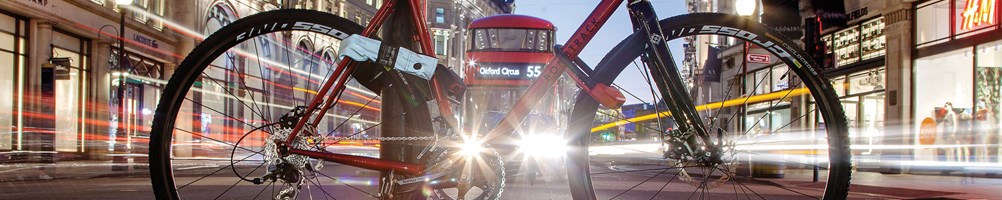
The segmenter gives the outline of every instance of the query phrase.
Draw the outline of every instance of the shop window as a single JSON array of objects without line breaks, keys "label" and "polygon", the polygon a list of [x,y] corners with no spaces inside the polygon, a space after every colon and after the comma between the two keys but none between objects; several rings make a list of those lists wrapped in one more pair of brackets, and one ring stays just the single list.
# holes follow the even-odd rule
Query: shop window
[{"label": "shop window", "polygon": [[846,89],[847,87],[846,80],[843,76],[838,78],[832,78],[831,80],[833,88],[838,96],[842,96],[846,95]]},{"label": "shop window", "polygon": [[22,104],[17,97],[23,96],[23,87],[18,81],[24,79],[21,73],[25,68],[25,61],[27,58],[27,42],[24,28],[27,24],[26,21],[18,18],[0,13],[0,95],[5,97],[0,99],[0,151],[20,149],[22,143],[21,140],[23,134],[19,128],[22,123],[18,114]]},{"label": "shop window", "polygon": [[837,66],[843,66],[847,64],[852,63],[858,62],[860,57],[859,53],[859,42],[860,37],[858,29],[858,26],[851,26],[853,27],[834,33],[834,44],[833,48],[836,58]]},{"label": "shop window", "polygon": [[755,71],[754,77],[755,75],[755,87],[754,94],[765,94],[771,92],[771,82],[769,79],[770,70],[760,70],[756,72]]},{"label": "shop window", "polygon": [[772,92],[788,89],[790,87],[788,75],[789,69],[784,65],[780,65],[782,66],[773,67],[771,73],[771,82]]},{"label": "shop window", "polygon": [[853,95],[865,93],[882,90],[884,89],[884,83],[885,76],[883,68],[880,69],[868,70],[856,73],[849,76],[849,94]]},{"label": "shop window", "polygon": [[[1000,116],[1000,110],[1002,110],[1002,97],[999,96],[1002,94],[1002,40],[994,42],[978,45],[976,49],[975,71],[976,75],[975,80],[975,108],[974,123],[977,129],[984,131],[980,134],[977,134],[973,139],[974,144],[987,144],[990,146],[998,146],[1000,141],[998,139],[1002,134],[1000,127],[1002,116]],[[976,162],[988,162],[993,157],[997,157],[997,154],[991,154],[991,152],[1002,153],[988,148],[980,147],[973,150]]]},{"label": "shop window", "polygon": [[[973,50],[969,48],[965,48],[922,58],[915,60],[914,77],[914,88],[921,88],[914,91],[914,128],[916,136],[922,138],[923,141],[930,141],[934,140],[936,145],[955,145],[962,135],[966,134],[964,124],[961,120],[962,115],[969,117],[972,112],[974,94],[971,86],[974,85]],[[934,120],[938,131],[934,132],[922,132],[920,126],[925,119]],[[919,151],[919,155],[944,155],[933,152]],[[946,154],[948,160],[956,161],[956,158]]]},{"label": "shop window", "polygon": [[883,34],[884,26],[884,18],[879,18],[877,19],[871,20],[864,23],[860,26],[861,30],[861,50],[862,60],[869,59],[885,55],[885,46],[886,42],[884,32]]},{"label": "shop window", "polygon": [[68,70],[68,78],[55,80],[55,110],[54,114],[55,118],[55,150],[65,152],[75,152],[82,151],[85,138],[85,130],[82,121],[84,114],[88,111],[82,106],[86,99],[86,92],[87,68],[89,49],[88,50],[89,42],[79,37],[63,33],[59,31],[55,31],[52,37],[53,45],[51,53],[51,58],[67,58],[71,61],[69,66],[55,66],[67,70]]},{"label": "shop window", "polygon": [[939,1],[922,5],[920,5],[916,10],[916,31],[915,40],[916,44],[924,44],[946,38],[950,35],[950,1]]}]

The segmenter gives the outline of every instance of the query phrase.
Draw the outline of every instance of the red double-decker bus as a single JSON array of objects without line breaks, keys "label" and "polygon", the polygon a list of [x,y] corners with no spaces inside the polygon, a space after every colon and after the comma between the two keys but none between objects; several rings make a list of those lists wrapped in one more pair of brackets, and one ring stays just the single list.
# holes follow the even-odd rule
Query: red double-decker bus
[{"label": "red double-decker bus", "polygon": [[[548,21],[530,16],[509,14],[486,17],[473,21],[469,26],[469,40],[466,55],[465,77],[464,81],[468,87],[465,113],[469,129],[483,132],[496,125],[518,98],[537,77],[542,74],[543,68],[554,56],[553,51],[555,26]],[[526,174],[533,178],[540,171],[537,164],[528,164],[540,159],[552,159],[552,155],[538,155],[544,153],[556,155],[553,151],[536,151],[531,145],[546,141],[548,145],[557,144],[562,138],[562,128],[566,125],[559,120],[569,107],[559,101],[561,99],[572,99],[564,96],[576,94],[571,87],[557,86],[531,113],[527,119],[519,126],[514,134],[502,144],[492,144],[496,149],[507,157],[506,166],[509,175]],[[559,85],[574,86],[567,79],[567,84]]]},{"label": "red double-decker bus", "polygon": [[[522,15],[507,14],[486,17],[475,20],[468,27],[469,31],[469,45],[466,52],[466,66],[464,80],[468,87],[467,93],[469,101],[466,105],[467,117],[471,125],[479,125],[484,127],[470,127],[474,130],[492,127],[501,118],[505,111],[510,110],[516,100],[532,81],[536,79],[542,72],[542,67],[553,58],[554,25],[548,21],[534,17]],[[553,97],[549,97],[541,104],[526,121],[550,120],[556,115],[547,108],[553,107]],[[535,130],[523,130],[522,132],[531,131]]]},{"label": "red double-decker bus", "polygon": [[467,85],[476,86],[526,86],[542,73],[541,69],[553,56],[554,35],[555,28],[553,24],[548,21],[530,16],[510,14],[506,15],[498,15],[477,19],[468,26],[469,31],[470,45],[466,53],[467,62],[466,79]]}]

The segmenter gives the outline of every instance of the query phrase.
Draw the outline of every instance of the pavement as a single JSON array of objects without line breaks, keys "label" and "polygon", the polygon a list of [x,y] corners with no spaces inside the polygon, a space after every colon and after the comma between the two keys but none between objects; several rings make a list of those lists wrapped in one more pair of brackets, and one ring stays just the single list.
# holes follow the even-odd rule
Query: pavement
[{"label": "pavement", "polygon": [[30,181],[41,181],[59,179],[86,179],[106,177],[118,177],[129,176],[148,175],[147,163],[112,163],[112,161],[95,161],[85,160],[83,161],[61,161],[53,163],[18,163],[0,164],[0,183],[7,182]]}]

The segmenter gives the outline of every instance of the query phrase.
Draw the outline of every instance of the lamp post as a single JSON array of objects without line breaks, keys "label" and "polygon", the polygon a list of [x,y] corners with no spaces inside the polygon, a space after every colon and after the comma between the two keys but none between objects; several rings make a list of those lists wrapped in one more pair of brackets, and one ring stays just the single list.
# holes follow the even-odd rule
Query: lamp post
[{"label": "lamp post", "polygon": [[126,83],[125,78],[129,72],[124,65],[127,60],[125,57],[125,48],[124,44],[125,38],[125,21],[126,11],[125,7],[131,4],[134,0],[115,0],[116,7],[118,6],[120,14],[119,34],[118,43],[119,51],[117,52],[118,64],[113,75],[118,77],[118,87],[116,93],[118,104],[117,124],[114,149],[113,164],[112,170],[115,171],[128,170],[128,165],[113,165],[116,163],[127,163],[127,157],[123,154],[127,151],[126,146],[122,144],[124,135],[126,131],[126,125],[124,120],[125,116],[125,91]]},{"label": "lamp post", "polygon": [[[754,16],[757,5],[756,0],[736,0],[735,5],[735,12],[739,15],[750,19],[755,20]],[[747,59],[749,47],[748,41],[741,42],[743,46],[742,53],[742,75],[741,88],[747,88],[748,83],[747,82],[749,76],[748,71]],[[749,154],[748,165],[748,173],[749,177],[754,176],[753,162]],[[747,116],[747,109],[743,109],[744,115]],[[744,93],[748,93],[750,91],[743,91]]]}]

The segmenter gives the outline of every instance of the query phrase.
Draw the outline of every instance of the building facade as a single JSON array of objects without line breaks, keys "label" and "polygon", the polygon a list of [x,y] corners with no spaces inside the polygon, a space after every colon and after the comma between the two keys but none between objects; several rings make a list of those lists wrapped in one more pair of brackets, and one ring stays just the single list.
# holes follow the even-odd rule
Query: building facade
[{"label": "building facade", "polygon": [[[846,0],[835,2],[845,7],[839,12],[821,11],[828,7],[814,6],[833,2],[800,0],[799,11],[802,19],[807,20],[819,15],[826,20],[834,18],[844,21],[844,25],[826,22],[818,32],[823,48],[815,55],[821,55],[824,73],[832,82],[847,114],[857,167],[887,172],[918,171],[947,163],[955,165],[998,163],[1000,137],[999,128],[999,81],[1000,38],[999,31],[998,0],[940,0],[918,1],[885,0],[879,1]],[[742,88],[744,92],[732,95],[762,94],[791,88],[791,82],[783,73],[787,68],[763,49],[752,47],[745,49],[741,42],[730,46],[723,46],[718,56],[722,64],[720,83]],[[750,122],[732,122],[732,126],[753,130],[771,130],[773,124],[786,124],[791,119],[804,115],[809,119],[796,126],[813,127],[824,123],[809,114],[813,107],[802,102],[810,102],[809,97],[805,99],[794,98],[789,102],[771,102],[767,105],[751,104],[723,109],[719,112],[732,113],[737,112],[746,119],[759,118],[768,113],[767,123],[754,123],[761,127],[745,127]],[[704,45],[698,39],[690,41],[686,48]],[[755,110],[782,104],[770,110]]]},{"label": "building facade", "polygon": [[465,52],[468,46],[469,34],[467,27],[473,20],[487,16],[502,14],[510,14],[514,12],[515,5],[513,0],[429,0],[427,6],[427,19],[433,39],[433,44],[440,63],[452,69],[457,73],[461,75],[466,74],[462,71],[465,58]]},{"label": "building facade", "polygon": [[[12,0],[0,2],[0,119],[0,162],[50,162],[64,160],[104,160],[121,157],[135,158],[138,162],[145,155],[153,114],[162,88],[178,64],[203,38],[237,19],[261,12],[285,8],[313,9],[333,13],[365,26],[383,2],[379,0],[304,0],[294,1],[272,0],[200,0],[180,2],[161,0],[136,0],[126,9],[119,8],[113,0]],[[442,37],[443,62],[462,63],[463,37],[464,24],[477,17],[508,12],[513,8],[511,1],[434,1],[429,3],[429,20]],[[181,126],[210,135],[236,125],[232,120],[221,119],[206,108],[227,108],[220,114],[236,118],[253,119],[251,112],[225,101],[213,101],[203,96],[198,102],[201,106],[184,107],[181,111],[195,114],[179,116],[179,120],[198,122]],[[334,40],[287,35],[282,38],[297,49],[331,58],[335,57],[339,42]],[[348,129],[358,129],[379,122],[379,113],[377,109],[361,111],[357,117],[359,126],[352,125]],[[216,64],[227,70],[259,66],[238,56],[231,56]],[[283,90],[261,86],[249,88],[248,94],[254,96],[282,95]],[[278,50],[286,47],[275,42],[258,41],[275,53],[262,56],[278,58],[284,56]],[[227,81],[226,71],[208,72],[207,77]],[[255,77],[281,82],[283,77],[260,73]],[[357,90],[357,98],[372,98],[375,94]],[[178,148],[181,155],[198,154],[193,149]],[[318,63],[309,63],[294,67],[307,71]],[[124,103],[119,104],[117,90],[121,87],[124,91]],[[189,142],[210,142],[191,137],[178,137]],[[119,105],[124,105],[124,116],[118,116]],[[119,36],[119,25],[125,26],[125,35]],[[122,10],[126,12],[124,23],[119,18]],[[124,38],[124,49],[118,45],[119,38]],[[354,82],[348,84],[357,89],[362,87]],[[445,17],[448,23],[433,21]],[[121,50],[126,59],[117,58]],[[229,139],[237,138],[229,135],[220,136]],[[125,130],[118,130],[120,121]],[[378,129],[371,129],[371,133],[378,134]],[[118,84],[120,78],[125,80],[123,85]],[[438,8],[449,9],[441,13]]]}]

